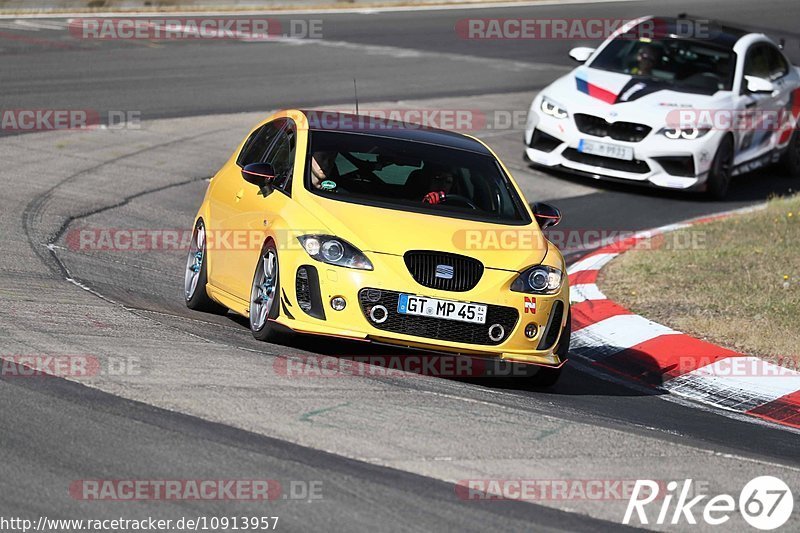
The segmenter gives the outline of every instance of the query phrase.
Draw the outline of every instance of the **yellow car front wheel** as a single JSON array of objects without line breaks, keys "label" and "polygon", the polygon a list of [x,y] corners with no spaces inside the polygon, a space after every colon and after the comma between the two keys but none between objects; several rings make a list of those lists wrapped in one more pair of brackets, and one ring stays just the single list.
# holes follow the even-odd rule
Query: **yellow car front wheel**
[{"label": "yellow car front wheel", "polygon": [[278,317],[280,306],[280,282],[278,256],[277,251],[273,243],[269,242],[263,248],[256,266],[252,284],[249,312],[250,328],[253,335],[258,340],[270,342],[276,341],[281,335],[273,320]]},{"label": "yellow car front wheel", "polygon": [[[539,388],[545,388],[553,386],[557,383],[562,373],[563,367],[554,368],[546,367],[541,367],[537,373],[532,378],[532,386]],[[555,353],[562,362],[566,359],[569,351],[571,332],[571,312],[567,315],[567,320],[560,337],[558,345],[555,349]]]}]

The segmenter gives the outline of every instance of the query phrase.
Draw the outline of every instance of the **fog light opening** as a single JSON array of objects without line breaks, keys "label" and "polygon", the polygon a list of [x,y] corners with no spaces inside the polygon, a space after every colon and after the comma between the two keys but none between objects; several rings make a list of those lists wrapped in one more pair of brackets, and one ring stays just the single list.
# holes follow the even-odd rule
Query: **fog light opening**
[{"label": "fog light opening", "polygon": [[345,309],[346,305],[346,300],[340,296],[335,296],[330,301],[330,307],[336,311],[341,311]]},{"label": "fog light opening", "polygon": [[489,327],[488,332],[489,339],[495,342],[501,341],[504,336],[505,331],[502,325],[498,324],[494,324]]},{"label": "fog light opening", "polygon": [[371,308],[369,313],[370,319],[374,322],[379,324],[385,322],[388,317],[388,310],[382,305],[376,305]]},{"label": "fog light opening", "polygon": [[529,339],[534,339],[536,336],[538,332],[538,327],[533,323],[529,323],[525,328],[524,332],[526,337]]}]

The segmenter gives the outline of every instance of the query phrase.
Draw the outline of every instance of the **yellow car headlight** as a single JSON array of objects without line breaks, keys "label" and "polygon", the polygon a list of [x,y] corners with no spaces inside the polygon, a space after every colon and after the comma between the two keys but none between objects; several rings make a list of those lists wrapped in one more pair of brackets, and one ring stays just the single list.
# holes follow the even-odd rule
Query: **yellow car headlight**
[{"label": "yellow car headlight", "polygon": [[515,292],[545,294],[555,294],[560,290],[563,280],[563,274],[561,270],[551,267],[543,265],[536,265],[521,272],[511,285],[510,290]]},{"label": "yellow car headlight", "polygon": [[373,270],[373,266],[365,254],[357,248],[341,238],[329,235],[321,235],[314,234],[310,235],[304,235],[297,237],[304,249],[310,257],[318,261],[328,264],[349,268],[364,270]]}]

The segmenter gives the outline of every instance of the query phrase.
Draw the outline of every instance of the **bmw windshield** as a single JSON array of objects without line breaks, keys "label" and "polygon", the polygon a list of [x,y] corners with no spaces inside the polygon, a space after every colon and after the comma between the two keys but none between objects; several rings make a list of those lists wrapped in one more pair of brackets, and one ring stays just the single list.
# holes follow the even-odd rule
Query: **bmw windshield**
[{"label": "bmw windshield", "polygon": [[311,131],[305,187],[313,193],[337,200],[375,206],[472,220],[515,225],[527,224],[531,222],[520,197],[494,157],[467,150],[415,141],[358,133]]},{"label": "bmw windshield", "polygon": [[735,56],[733,51],[702,42],[689,39],[669,38],[636,39],[626,35],[621,35],[608,44],[589,65],[592,68],[626,74],[663,84],[673,89],[689,92],[711,95],[720,90],[731,90],[734,78]]}]

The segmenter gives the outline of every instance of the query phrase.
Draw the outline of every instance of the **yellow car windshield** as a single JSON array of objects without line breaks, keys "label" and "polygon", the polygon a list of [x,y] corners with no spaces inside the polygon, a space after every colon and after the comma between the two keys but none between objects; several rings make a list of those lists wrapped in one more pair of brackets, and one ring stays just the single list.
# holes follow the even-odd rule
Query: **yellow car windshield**
[{"label": "yellow car windshield", "polygon": [[408,211],[415,211],[458,218],[516,225],[527,224],[530,220],[519,196],[495,158],[490,154],[424,142],[358,133],[323,131],[312,131],[305,184],[311,192],[338,200]]}]

